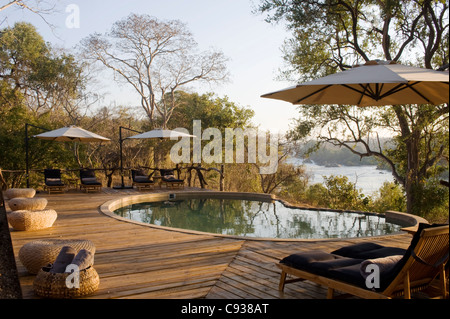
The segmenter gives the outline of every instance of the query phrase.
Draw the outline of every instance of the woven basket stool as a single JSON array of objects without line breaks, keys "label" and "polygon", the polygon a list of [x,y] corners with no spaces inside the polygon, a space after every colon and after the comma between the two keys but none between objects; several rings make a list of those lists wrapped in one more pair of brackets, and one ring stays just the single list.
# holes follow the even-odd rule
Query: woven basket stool
[{"label": "woven basket stool", "polygon": [[37,211],[44,210],[46,207],[48,202],[46,198],[21,198],[17,197],[12,199],[8,201],[9,208],[13,211],[22,210]]},{"label": "woven basket stool", "polygon": [[34,197],[36,193],[35,189],[29,188],[10,188],[12,189],[8,189],[5,191],[5,195],[8,199],[12,199],[17,197],[28,198],[32,198]]},{"label": "woven basket stool", "polygon": [[94,244],[90,240],[82,239],[45,239],[41,240],[37,240],[26,243],[19,251],[19,259],[30,274],[37,274],[41,268],[53,263],[64,246],[69,246],[76,250],[76,254],[82,249],[88,250],[93,254],[95,254],[96,249]]},{"label": "woven basket stool", "polygon": [[23,231],[27,231],[43,229],[51,227],[57,218],[57,214],[55,210],[50,209],[46,210],[36,211],[21,210],[9,212],[7,215],[8,223],[16,230]]},{"label": "woven basket stool", "polygon": [[35,294],[41,297],[48,298],[62,299],[82,297],[93,293],[98,289],[100,280],[97,272],[92,265],[85,269],[79,271],[79,288],[69,288],[66,283],[69,273],[53,273],[49,272],[50,268],[46,267],[41,268],[34,280],[33,287]]}]

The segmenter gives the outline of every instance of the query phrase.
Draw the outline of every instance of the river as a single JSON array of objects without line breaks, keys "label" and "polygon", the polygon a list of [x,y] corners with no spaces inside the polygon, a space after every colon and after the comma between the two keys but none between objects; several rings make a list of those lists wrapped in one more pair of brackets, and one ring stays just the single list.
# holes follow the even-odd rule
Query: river
[{"label": "river", "polygon": [[323,183],[323,176],[328,177],[332,175],[337,176],[347,176],[350,182],[355,183],[357,188],[361,190],[364,195],[373,195],[382,186],[384,182],[393,182],[394,180],[391,172],[384,170],[377,170],[376,165],[356,166],[327,167],[309,163],[302,163],[302,159],[292,158],[288,162],[297,165],[304,165],[306,169],[306,173],[310,176],[309,184]]}]

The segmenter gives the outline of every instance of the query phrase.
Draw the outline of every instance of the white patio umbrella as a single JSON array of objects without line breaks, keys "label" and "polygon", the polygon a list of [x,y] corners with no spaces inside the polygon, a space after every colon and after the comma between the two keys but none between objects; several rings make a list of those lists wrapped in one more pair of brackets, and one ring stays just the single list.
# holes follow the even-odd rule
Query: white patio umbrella
[{"label": "white patio umbrella", "polygon": [[99,135],[76,126],[72,125],[72,126],[62,128],[50,131],[32,136],[44,140],[58,141],[65,142],[97,142],[110,141],[110,139]]},{"label": "white patio umbrella", "polygon": [[274,92],[262,95],[263,98],[279,99],[294,104],[338,104],[364,106],[374,106],[404,104],[430,104],[437,105],[449,102],[449,71],[439,71],[402,65],[394,62],[376,61],[371,61],[361,66],[356,66],[349,70],[341,72]]},{"label": "white patio umbrella", "polygon": [[[76,126],[72,125],[72,126],[62,128],[35,135],[33,137],[45,140],[63,142],[105,142],[110,141],[110,139],[99,135]],[[29,180],[28,145],[28,126],[31,125],[27,123],[25,130],[26,140],[25,144],[26,150],[26,171],[27,187],[29,187]]]},{"label": "white patio umbrella", "polygon": [[[195,137],[195,135],[192,135],[178,131],[174,130],[155,129],[150,131],[136,135],[125,138],[126,139],[150,139],[154,138],[163,139],[167,138],[190,137]],[[121,130],[125,127],[120,127],[120,161],[121,179],[122,181],[120,186],[114,187],[116,188],[121,189],[132,188],[124,185],[123,168],[123,160],[122,143],[124,139],[122,139],[122,135]]]}]

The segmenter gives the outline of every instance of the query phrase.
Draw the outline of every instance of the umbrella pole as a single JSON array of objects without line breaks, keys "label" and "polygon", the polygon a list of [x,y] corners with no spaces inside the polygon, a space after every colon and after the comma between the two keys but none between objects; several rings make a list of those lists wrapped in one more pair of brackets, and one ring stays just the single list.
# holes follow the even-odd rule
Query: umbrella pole
[{"label": "umbrella pole", "polygon": [[120,163],[121,181],[121,187],[124,188],[124,184],[123,167],[123,146],[122,131],[122,127],[119,127],[119,139],[120,157]]},{"label": "umbrella pole", "polygon": [[28,151],[29,153],[28,144],[28,123],[26,123],[25,126],[25,151],[26,172],[26,187],[29,188],[29,162]]},{"label": "umbrella pole", "polygon": [[134,187],[132,186],[125,186],[124,181],[123,162],[123,141],[126,139],[122,138],[122,129],[124,129],[138,133],[143,133],[138,131],[130,129],[125,127],[119,126],[119,138],[120,164],[121,184],[120,186],[115,186],[114,189],[130,189]]}]

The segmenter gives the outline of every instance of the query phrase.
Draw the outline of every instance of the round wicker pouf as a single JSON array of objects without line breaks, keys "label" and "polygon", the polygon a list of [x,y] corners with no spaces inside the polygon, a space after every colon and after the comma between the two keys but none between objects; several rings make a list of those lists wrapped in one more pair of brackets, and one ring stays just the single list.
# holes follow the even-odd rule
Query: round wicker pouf
[{"label": "round wicker pouf", "polygon": [[48,210],[32,211],[24,210],[12,211],[7,214],[7,218],[9,223],[15,230],[24,231],[36,230],[43,229],[51,227],[57,218],[57,214],[55,210],[49,209]]},{"label": "round wicker pouf", "polygon": [[33,282],[33,286],[35,294],[41,297],[48,298],[62,299],[82,297],[93,293],[98,289],[100,280],[97,272],[92,265],[84,270],[80,270],[79,275],[79,287],[68,287],[66,281],[70,273],[53,273],[49,272],[50,268],[45,267],[39,270],[39,271]]},{"label": "round wicker pouf", "polygon": [[8,199],[12,199],[17,197],[28,198],[32,198],[34,197],[36,193],[35,189],[29,188],[10,188],[12,189],[8,189],[5,191],[5,195]]},{"label": "round wicker pouf", "polygon": [[82,249],[88,250],[93,254],[95,254],[96,249],[94,244],[90,240],[82,239],[45,239],[41,240],[37,240],[26,243],[19,251],[19,258],[21,262],[30,274],[37,274],[41,268],[53,263],[54,263],[63,246],[69,246],[76,250],[76,254]]},{"label": "round wicker pouf", "polygon": [[46,198],[21,198],[17,197],[8,201],[9,208],[13,211],[22,210],[37,211],[42,210],[46,208],[48,202]]}]

